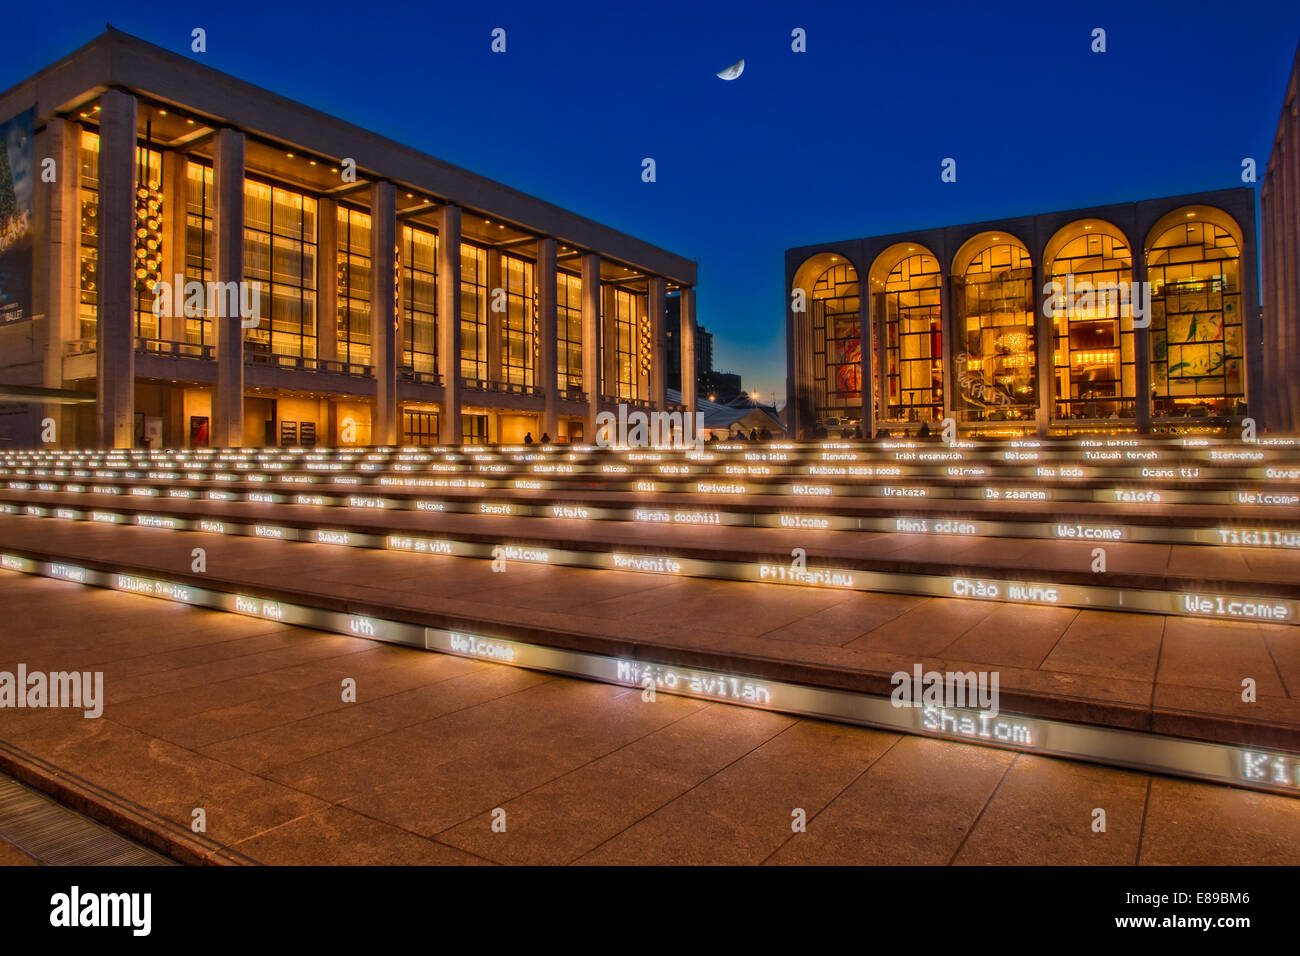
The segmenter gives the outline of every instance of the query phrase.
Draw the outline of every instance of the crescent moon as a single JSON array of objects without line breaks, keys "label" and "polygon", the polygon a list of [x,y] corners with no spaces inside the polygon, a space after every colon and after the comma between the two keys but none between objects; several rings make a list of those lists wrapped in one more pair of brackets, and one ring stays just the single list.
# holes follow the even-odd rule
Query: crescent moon
[{"label": "crescent moon", "polygon": [[716,74],[720,78],[726,80],[732,80],[736,79],[743,73],[745,61],[742,59]]}]

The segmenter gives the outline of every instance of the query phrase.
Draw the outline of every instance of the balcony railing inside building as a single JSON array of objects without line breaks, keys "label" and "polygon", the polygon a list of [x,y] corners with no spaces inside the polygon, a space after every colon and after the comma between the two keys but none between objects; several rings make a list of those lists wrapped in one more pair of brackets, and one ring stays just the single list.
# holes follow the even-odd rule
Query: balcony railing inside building
[{"label": "balcony railing inside building", "polygon": [[462,384],[465,389],[478,391],[537,396],[544,393],[537,386],[469,377],[463,377]]},{"label": "balcony railing inside building", "polygon": [[245,364],[290,370],[313,371],[337,374],[358,378],[374,378],[373,366],[365,364],[323,359],[307,356],[289,355],[246,349],[244,353]]},{"label": "balcony railing inside building", "polygon": [[149,338],[137,336],[134,340],[134,349],[138,352],[162,355],[169,357],[192,358],[209,361],[215,359],[215,347],[210,344],[202,344]]},{"label": "balcony railing inside building", "polygon": [[441,386],[443,381],[439,372],[418,370],[408,366],[398,368],[398,376],[400,380],[411,382],[422,385]]},{"label": "balcony railing inside building", "polygon": [[613,407],[623,404],[632,409],[654,410],[654,405],[648,399],[632,398],[622,398],[610,395],[601,395],[601,404]]}]

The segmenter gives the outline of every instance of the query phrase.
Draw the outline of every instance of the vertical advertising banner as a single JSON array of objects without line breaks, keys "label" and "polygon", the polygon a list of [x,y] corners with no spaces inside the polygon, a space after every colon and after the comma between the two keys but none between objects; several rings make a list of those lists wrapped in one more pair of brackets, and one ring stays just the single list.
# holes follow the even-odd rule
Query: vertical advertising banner
[{"label": "vertical advertising banner", "polygon": [[33,254],[34,236],[34,128],[35,110],[31,109],[0,125],[0,325],[32,319]]}]

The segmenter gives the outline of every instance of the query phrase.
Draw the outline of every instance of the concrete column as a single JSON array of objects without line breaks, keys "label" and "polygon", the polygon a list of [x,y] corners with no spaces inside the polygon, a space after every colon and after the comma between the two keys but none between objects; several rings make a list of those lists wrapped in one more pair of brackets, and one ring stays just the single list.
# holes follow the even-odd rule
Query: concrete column
[{"label": "concrete column", "polygon": [[[955,279],[945,271],[941,281],[941,340],[943,377],[942,386],[942,418],[956,418],[955,410],[960,404],[956,357],[965,351],[965,339],[964,330],[959,333],[961,337],[959,342],[954,313]],[[946,250],[939,251],[941,263],[952,263]]]},{"label": "concrete column", "polygon": [[[403,221],[396,220],[394,234],[395,239],[394,282],[394,322],[395,338],[394,351],[396,367],[399,371],[412,366],[408,364],[407,357],[410,344],[408,340],[406,315],[402,289],[404,258],[408,253]],[[400,413],[399,415],[399,439],[401,436]]]},{"label": "concrete column", "polygon": [[538,359],[539,365],[535,375],[535,383],[542,391],[545,403],[543,417],[542,430],[554,440],[558,435],[559,392],[557,364],[558,315],[557,308],[557,243],[554,238],[546,237],[538,240],[536,248],[535,275],[537,286],[537,334],[539,338]]},{"label": "concrete column", "polygon": [[1284,137],[1276,152],[1280,159],[1277,164],[1269,163],[1268,205],[1264,205],[1265,219],[1264,243],[1267,257],[1266,279],[1271,314],[1266,317],[1270,334],[1263,347],[1272,357],[1273,368],[1268,380],[1272,413],[1267,418],[1267,425],[1272,430],[1289,433],[1295,430],[1297,412],[1285,383],[1297,374],[1297,307],[1294,245],[1300,237],[1295,230],[1295,194],[1294,189],[1295,145]]},{"label": "concrete column", "polygon": [[[46,124],[44,150],[37,155],[50,157],[56,160],[57,179],[55,183],[37,185],[37,204],[44,203],[45,213],[38,216],[38,223],[43,225],[44,253],[38,260],[44,263],[43,285],[37,289],[36,295],[43,295],[44,341],[42,385],[60,389],[63,385],[63,359],[67,342],[78,337],[79,269],[79,154],[81,126],[58,117],[51,117]],[[44,405],[40,418],[51,417],[58,423],[56,444],[61,447],[75,447],[74,414],[66,412],[67,406]]]},{"label": "concrete column", "polygon": [[372,424],[372,442],[378,445],[395,445],[398,441],[399,421],[397,399],[397,323],[398,319],[396,273],[397,254],[395,188],[391,182],[377,181],[371,185],[371,219],[370,242],[371,268],[371,360],[376,381],[376,399]]},{"label": "concrete column", "polygon": [[[1039,261],[1032,264],[1033,287],[1029,298],[1034,308],[1033,326],[1035,334],[1036,379],[1038,404],[1036,419],[1036,432],[1039,438],[1048,437],[1055,407],[1054,378],[1054,321],[1043,313],[1046,300],[1042,289],[1046,281],[1046,264]],[[1034,249],[1043,248],[1035,240]]]},{"label": "concrete column", "polygon": [[[879,396],[879,415],[877,416],[877,406],[870,391],[865,392],[863,403],[864,413],[862,424],[864,437],[875,438],[879,429],[878,421],[887,421],[889,414],[887,331],[888,314],[887,307],[878,314],[876,308],[877,296],[870,293],[868,277],[863,298],[869,323],[866,339],[863,346],[864,379],[868,389],[874,387],[875,394]],[[870,348],[874,341],[877,351],[873,356]]]},{"label": "concrete column", "polygon": [[317,205],[317,260],[316,265],[317,281],[316,354],[318,359],[324,361],[338,361],[338,312],[338,207],[336,201],[322,198]]},{"label": "concrete column", "polygon": [[666,293],[665,280],[661,277],[649,277],[646,304],[651,334],[651,365],[648,397],[653,407],[660,410],[664,408],[666,400],[666,386],[665,297]]},{"label": "concrete column", "polygon": [[[504,382],[502,362],[502,326],[506,315],[506,311],[494,311],[498,298],[498,290],[504,288],[502,261],[501,252],[491,248],[487,252],[488,284],[487,338],[487,377],[490,382]],[[508,304],[503,301],[502,308],[508,308]]]},{"label": "concrete column", "polygon": [[[789,436],[796,439],[801,435],[804,424],[801,420],[798,397],[800,384],[796,364],[805,361],[807,353],[802,348],[803,337],[799,326],[806,325],[807,312],[794,312],[794,301],[795,277],[788,262],[783,293],[784,297],[786,357],[786,422]],[[686,313],[686,301],[683,297],[683,317]],[[683,342],[683,362],[685,362],[685,342]],[[690,373],[696,374],[693,368]]]},{"label": "concrete column", "polygon": [[[1243,241],[1239,264],[1241,291],[1240,303],[1242,324],[1244,395],[1247,416],[1256,417],[1257,428],[1267,422],[1266,395],[1269,391],[1263,372],[1263,332],[1260,311],[1259,285],[1258,244],[1249,240],[1257,234],[1253,201],[1249,218],[1242,216]],[[1300,388],[1292,381],[1287,383],[1296,398],[1300,401]]]},{"label": "concrete column", "polygon": [[[1278,208],[1277,222],[1283,238],[1277,249],[1277,262],[1284,290],[1277,326],[1285,330],[1279,341],[1280,352],[1286,364],[1278,380],[1266,386],[1276,392],[1279,404],[1285,406],[1286,427],[1290,432],[1296,429],[1300,415],[1300,338],[1300,156],[1300,131],[1297,127],[1297,98],[1292,98],[1282,122],[1281,171],[1284,187]],[[1241,276],[1243,308],[1247,308],[1252,296],[1247,284],[1253,271],[1246,268],[1245,250],[1242,251]],[[1248,391],[1258,395],[1259,390],[1250,386],[1248,381]]]},{"label": "concrete column", "polygon": [[460,360],[461,354],[461,208],[446,203],[438,211],[437,283],[438,322],[438,369],[442,380],[443,400],[439,423],[439,441],[443,444],[458,444],[462,441]]},{"label": "concrete column", "polygon": [[600,410],[600,400],[602,389],[601,334],[600,257],[593,253],[587,253],[582,255],[581,266],[582,279],[581,296],[583,383],[587,396],[588,408],[583,440],[589,444],[594,440],[596,416]]},{"label": "concrete column", "polygon": [[[1152,417],[1150,365],[1150,331],[1149,327],[1134,328],[1134,361],[1135,365],[1136,423],[1139,433],[1145,434],[1150,432]],[[1141,284],[1147,282],[1147,251],[1143,242],[1137,242],[1132,252],[1134,289],[1142,288]],[[1149,313],[1146,318],[1149,323],[1151,318]]]},{"label": "concrete column", "polygon": [[[1263,370],[1266,381],[1275,381],[1272,348],[1275,332],[1271,326],[1269,310],[1273,300],[1272,283],[1273,269],[1270,253],[1273,233],[1270,209],[1271,195],[1271,180],[1266,171],[1261,181],[1259,198],[1260,220],[1260,258],[1262,273],[1262,307],[1265,319],[1261,333],[1261,347],[1263,351]],[[1273,393],[1268,393],[1265,398],[1264,409],[1250,409],[1262,428],[1272,425],[1276,428],[1276,417],[1273,412],[1274,404]]]},{"label": "concrete column", "polygon": [[[1283,380],[1294,386],[1295,380],[1300,374],[1300,300],[1300,269],[1296,261],[1300,239],[1300,185],[1295,181],[1300,169],[1299,144],[1294,137],[1284,140],[1283,169],[1290,170],[1277,210],[1277,220],[1280,239],[1276,247],[1276,264],[1283,293],[1279,298],[1278,323],[1285,326],[1285,345],[1280,354],[1284,363],[1280,371]],[[1300,400],[1294,392],[1279,390],[1278,402],[1285,406],[1284,429],[1293,434],[1300,426]],[[1292,100],[1291,107],[1293,120],[1296,112],[1296,100]]]},{"label": "concrete column", "polygon": [[168,304],[170,313],[161,319],[160,337],[166,341],[185,342],[186,320],[183,309],[175,309],[175,299],[178,295],[184,301],[188,190],[188,163],[184,154],[166,150],[162,157],[162,261],[161,278],[173,292],[173,300]]},{"label": "concrete column", "polygon": [[691,287],[682,287],[680,295],[680,342],[681,364],[682,400],[688,413],[693,415],[697,409],[696,329],[696,320],[695,289]]},{"label": "concrete column", "polygon": [[[214,281],[221,283],[242,283],[244,270],[244,170],[245,136],[235,129],[224,128],[217,131],[214,144],[213,178],[214,182]],[[244,378],[243,333],[241,317],[236,315],[213,316],[217,361],[217,379],[212,402],[212,446],[234,448],[245,445],[243,403]],[[269,322],[269,290],[264,288],[260,290],[263,303],[261,322]]]},{"label": "concrete column", "polygon": [[[1277,253],[1281,239],[1279,224],[1280,174],[1270,161],[1261,190],[1260,198],[1262,243],[1260,249],[1263,271],[1263,298],[1265,311],[1261,342],[1265,383],[1278,382],[1283,365],[1282,279],[1278,272]],[[1289,430],[1285,422],[1287,414],[1286,403],[1275,388],[1267,388],[1261,425],[1275,431]],[[1251,413],[1261,420],[1252,407]]]},{"label": "concrete column", "polygon": [[98,273],[99,285],[97,328],[97,409],[99,441],[102,447],[131,448],[134,435],[134,386],[135,278],[134,274],[137,102],[133,94],[111,89],[102,95],[100,116]]}]

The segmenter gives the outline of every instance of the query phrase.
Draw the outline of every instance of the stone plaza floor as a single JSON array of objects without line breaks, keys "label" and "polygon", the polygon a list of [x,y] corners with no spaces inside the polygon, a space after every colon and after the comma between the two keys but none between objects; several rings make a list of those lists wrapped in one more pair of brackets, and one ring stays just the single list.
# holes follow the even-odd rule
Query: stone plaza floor
[{"label": "stone plaza floor", "polygon": [[[190,862],[473,864],[484,863],[1291,864],[1300,843],[1300,802],[1293,798],[970,745],[853,727],[663,694],[647,704],[639,691],[399,647],[20,574],[0,574],[0,596],[9,624],[0,631],[0,669],[102,670],[106,689],[103,717],[88,720],[77,711],[0,710],[4,763],[20,762],[146,831]],[[206,812],[206,834],[190,833],[193,810]],[[356,680],[357,702],[342,702],[343,679]],[[1107,832],[1092,832],[1095,808],[1106,810]],[[0,846],[0,862],[27,862],[18,851]],[[803,810],[807,832],[792,832],[792,813]],[[493,832],[496,809],[505,811],[505,832]]]}]

